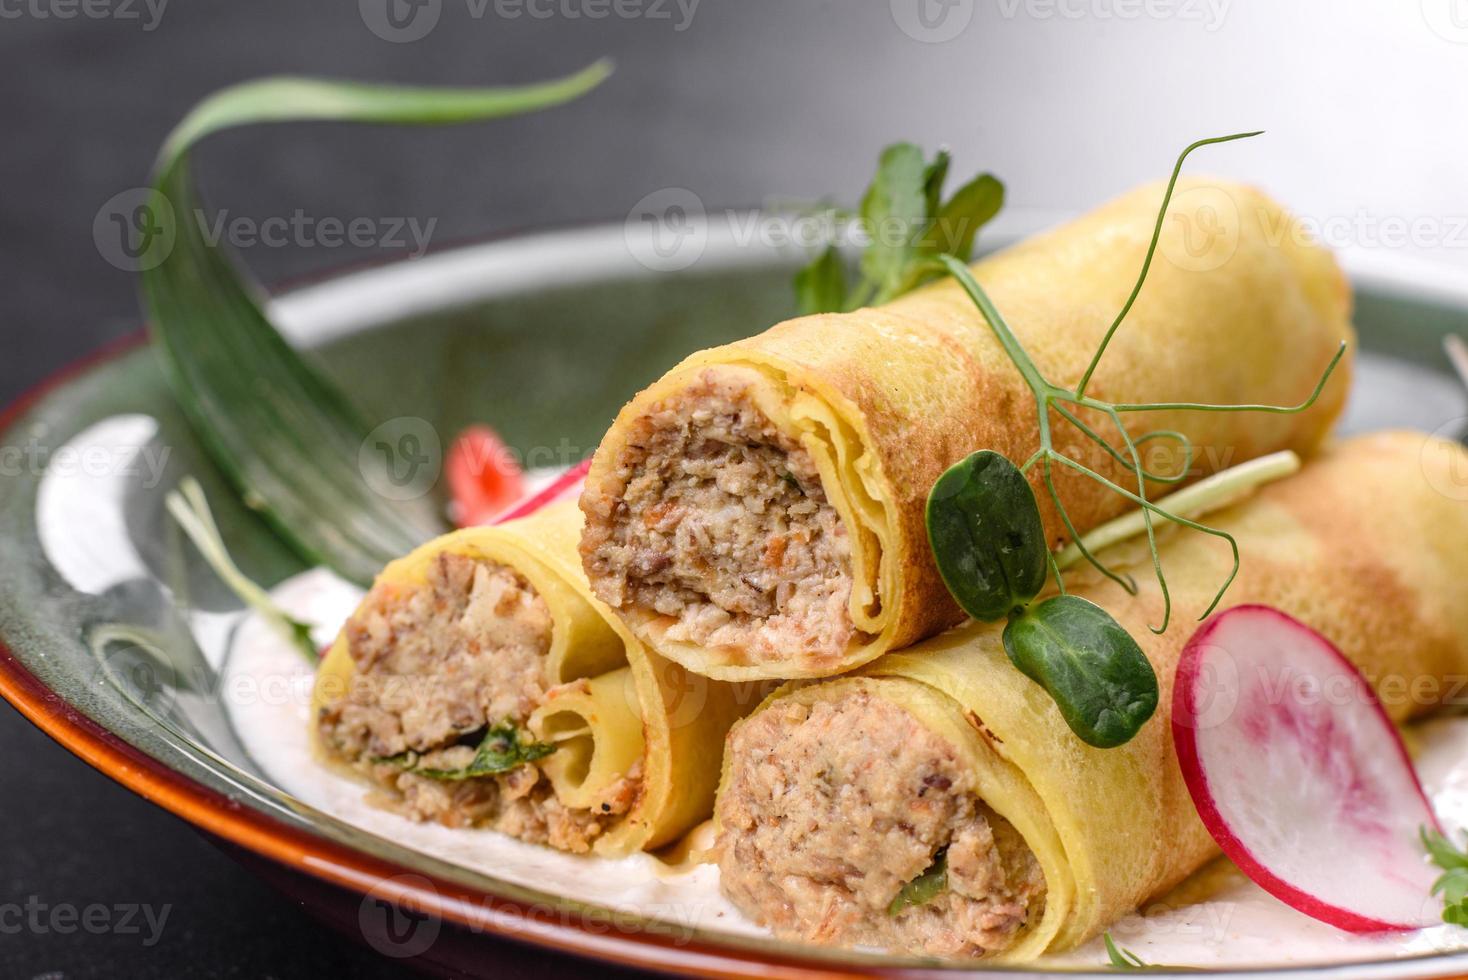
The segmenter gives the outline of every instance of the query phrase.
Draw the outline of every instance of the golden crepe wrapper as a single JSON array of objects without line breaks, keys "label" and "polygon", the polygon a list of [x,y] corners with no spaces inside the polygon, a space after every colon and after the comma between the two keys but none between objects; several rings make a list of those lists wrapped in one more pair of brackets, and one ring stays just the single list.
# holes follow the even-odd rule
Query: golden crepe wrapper
[{"label": "golden crepe wrapper", "polygon": [[[618,611],[651,648],[699,673],[723,679],[816,677],[840,673],[953,626],[963,619],[932,563],[924,520],[927,493],[944,469],[971,452],[988,447],[1021,464],[1039,447],[1035,400],[973,303],[951,277],[882,307],[793,319],[745,340],[694,354],[636,397],[620,413],[595,454],[581,506],[594,516],[615,506],[616,471],[639,418],[714,366],[741,366],[763,376],[754,400],[771,421],[809,451],[849,536],[853,579],[849,609],[858,637],[837,661],[800,659],[755,664],[736,650],[702,648],[664,636],[671,619],[631,605]],[[1299,404],[1308,395],[1343,341],[1354,345],[1349,287],[1329,251],[1308,242],[1282,207],[1254,188],[1216,180],[1183,178],[1178,185],[1147,282],[1093,377],[1087,394],[1116,404],[1178,402]],[[1162,199],[1164,185],[1154,184],[1124,195],[1084,217],[978,262],[972,269],[1044,376],[1061,384],[1077,382],[1137,279]],[[1162,412],[1125,415],[1134,435],[1165,428],[1188,434],[1197,449],[1195,477],[1283,448],[1306,455],[1317,448],[1344,405],[1351,371],[1348,355],[1313,408],[1301,414]],[[1056,481],[1076,528],[1082,533],[1132,506],[1115,493],[1061,466]],[[1055,447],[1117,481],[1129,480],[1121,467],[1054,415]],[[1060,543],[1064,531],[1035,470],[1031,473],[1051,540]],[[1147,445],[1149,470],[1174,473],[1182,462],[1156,442]],[[1091,427],[1110,434],[1109,422],[1083,410]]]},{"label": "golden crepe wrapper", "polygon": [[[545,662],[550,683],[587,682],[553,690],[529,723],[533,734],[560,745],[540,763],[564,805],[584,808],[597,789],[621,777],[638,758],[642,763],[642,788],[635,804],[593,846],[597,854],[614,857],[667,844],[708,816],[711,810],[724,734],[751,702],[750,692],[695,675],[647,650],[602,602],[592,597],[575,550],[583,517],[572,502],[553,504],[529,516],[503,525],[467,528],[437,538],[385,567],[376,583],[424,584],[431,563],[444,552],[497,562],[520,573],[546,602],[552,621],[552,640]],[[312,732],[321,707],[348,691],[354,665],[343,631],[320,665],[313,695]]]},{"label": "golden crepe wrapper", "polygon": [[[1156,670],[1161,694],[1158,710],[1133,740],[1113,750],[1089,747],[1070,731],[1049,695],[1010,664],[1001,644],[1002,624],[972,623],[868,665],[858,676],[786,686],[755,712],[784,697],[837,700],[859,686],[896,703],[952,742],[973,768],[982,799],[1019,829],[1041,864],[1048,885],[1045,912],[1002,957],[1018,961],[1081,944],[1151,898],[1159,897],[1219,852],[1196,813],[1178,765],[1170,728],[1174,673],[1183,648],[1231,564],[1227,543],[1195,532],[1168,531],[1160,548],[1175,604],[1172,627],[1160,637],[1147,628],[1161,622],[1162,604],[1144,540],[1124,543],[1104,554],[1110,563],[1137,576],[1142,591],[1135,597],[1094,573],[1068,577],[1072,591],[1101,604],[1136,638]],[[1450,679],[1468,671],[1468,453],[1462,446],[1416,433],[1394,432],[1355,438],[1332,447],[1300,472],[1205,520],[1237,536],[1243,555],[1242,570],[1225,599],[1225,607],[1259,602],[1279,608],[1325,634],[1366,676],[1398,723],[1429,710],[1453,691]],[[725,758],[725,783],[735,759]]]}]

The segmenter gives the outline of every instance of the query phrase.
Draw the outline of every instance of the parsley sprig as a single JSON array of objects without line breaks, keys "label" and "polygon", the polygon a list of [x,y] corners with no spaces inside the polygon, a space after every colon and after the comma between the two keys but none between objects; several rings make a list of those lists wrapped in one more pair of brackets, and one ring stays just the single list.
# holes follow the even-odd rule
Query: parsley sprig
[{"label": "parsley sprig", "polygon": [[929,163],[920,148],[910,143],[895,143],[883,149],[875,177],[864,195],[858,216],[837,208],[828,211],[841,228],[859,227],[868,241],[861,255],[858,282],[848,286],[847,270],[837,245],[830,244],[794,278],[800,313],[839,312],[887,302],[944,273],[938,260],[946,255],[966,263],[971,255],[976,234],[1003,206],[1004,185],[991,174],[981,174],[959,188],[945,201],[941,198],[952,157],[943,149]]},{"label": "parsley sprig", "polygon": [[1434,883],[1431,894],[1436,895],[1441,894],[1444,900],[1443,921],[1454,925],[1468,926],[1468,853],[1453,845],[1447,837],[1435,829],[1423,827],[1420,832],[1422,842],[1433,863],[1444,872]]},{"label": "parsley sprig", "polygon": [[527,740],[513,722],[507,720],[486,729],[473,758],[466,766],[458,769],[418,768],[419,754],[410,750],[395,756],[379,758],[378,762],[399,765],[412,774],[435,780],[452,782],[510,772],[522,765],[544,758],[556,750],[555,744]]}]

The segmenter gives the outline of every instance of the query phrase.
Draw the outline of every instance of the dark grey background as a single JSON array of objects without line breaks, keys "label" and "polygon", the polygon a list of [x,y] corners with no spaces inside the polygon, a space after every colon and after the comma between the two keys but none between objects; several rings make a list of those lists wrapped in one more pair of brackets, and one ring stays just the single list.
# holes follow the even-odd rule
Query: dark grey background
[{"label": "dark grey background", "polygon": [[[1461,172],[1468,150],[1468,6],[1459,0],[1344,5],[1321,0],[912,0],[708,0],[660,5],[669,15],[593,18],[599,0],[488,1],[442,0],[438,26],[414,43],[390,43],[369,30],[355,0],[170,0],[157,20],[136,0],[137,19],[84,16],[72,0],[0,0],[0,401],[137,323],[133,276],[108,264],[93,242],[92,222],[111,196],[144,183],[152,156],[171,125],[205,93],[240,79],[279,71],[460,85],[526,81],[567,73],[604,54],[617,59],[615,78],[581,103],[537,116],[435,133],[305,126],[222,135],[198,156],[210,202],[234,215],[435,219],[434,244],[548,224],[623,219],[638,200],[661,187],[691,188],[710,209],[780,198],[857,197],[881,145],[898,138],[953,146],[959,175],[992,168],[1008,181],[1012,207],[1069,212],[1163,172],[1180,146],[1199,136],[1264,126],[1267,139],[1213,151],[1203,168],[1259,179],[1333,236],[1332,245],[1463,272],[1468,236],[1454,229],[1468,212]],[[390,975],[394,967],[331,935],[179,823],[96,774],[0,707],[0,902],[171,904],[162,941],[144,949],[137,936],[0,935],[0,971],[9,976],[109,977]],[[393,253],[394,249],[306,247],[243,249],[246,261],[268,282]],[[574,974],[567,961],[489,945],[505,976]],[[1387,221],[1416,226],[1406,241],[1387,241],[1380,230]],[[929,29],[915,18],[919,2],[929,4]]]}]

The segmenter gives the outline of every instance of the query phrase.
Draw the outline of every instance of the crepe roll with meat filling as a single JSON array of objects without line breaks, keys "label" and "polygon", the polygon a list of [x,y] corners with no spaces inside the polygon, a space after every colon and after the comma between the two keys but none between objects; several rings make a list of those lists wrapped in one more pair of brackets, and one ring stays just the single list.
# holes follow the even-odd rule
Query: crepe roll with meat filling
[{"label": "crepe roll with meat filling", "polygon": [[575,552],[582,515],[569,501],[505,525],[465,529],[439,538],[385,567],[320,666],[314,696],[316,745],[326,759],[371,782],[373,799],[412,818],[457,827],[488,828],[567,851],[617,855],[660,846],[707,816],[711,808],[723,737],[740,710],[732,687],[696,676],[644,649],[590,593]]},{"label": "crepe roll with meat filling", "polygon": [[[1112,750],[1089,747],[1069,729],[1052,699],[1009,662],[1001,645],[1002,624],[969,624],[905,651],[887,655],[851,677],[787,685],[731,731],[716,814],[722,890],[742,911],[783,937],[842,946],[872,946],[944,957],[1002,956],[1019,960],[1076,946],[1181,881],[1218,852],[1184,786],[1170,731],[1173,677],[1183,647],[1231,565],[1229,548],[1215,537],[1169,530],[1160,547],[1177,607],[1170,630],[1158,637],[1147,626],[1161,621],[1163,601],[1154,581],[1134,597],[1098,576],[1071,575],[1074,590],[1104,606],[1137,640],[1155,668],[1162,694],[1156,713],[1132,740]],[[1413,432],[1360,437],[1333,447],[1301,472],[1207,518],[1239,540],[1244,563],[1224,605],[1260,603],[1279,608],[1325,634],[1383,693],[1384,708],[1398,722],[1431,709],[1468,667],[1468,451]],[[1106,558],[1145,583],[1151,566],[1145,541],[1130,541],[1106,552]]]},{"label": "crepe roll with meat filling", "polygon": [[[597,451],[581,502],[588,519],[581,550],[592,587],[652,648],[698,672],[724,679],[817,677],[841,672],[953,626],[963,619],[931,560],[923,521],[926,495],[944,469],[971,452],[988,447],[1022,463],[1039,445],[1034,398],[970,299],[950,277],[882,307],[789,320],[751,338],[691,356],[623,408]],[[1343,341],[1351,340],[1349,288],[1330,254],[1294,233],[1292,219],[1264,195],[1242,185],[1184,180],[1175,196],[1148,280],[1087,392],[1115,403],[1195,402],[1296,404],[1308,395]],[[1075,385],[1136,281],[1162,201],[1162,185],[1129,193],[1083,218],[981,261],[973,270],[1047,379]],[[1156,428],[1186,432],[1197,448],[1194,476],[1275,450],[1313,451],[1344,404],[1350,364],[1343,362],[1314,409],[1301,415],[1164,413],[1132,419],[1137,433]],[[1056,482],[1081,533],[1129,506],[1104,488],[1062,467]],[[1116,480],[1126,480],[1119,467],[1056,418],[1057,447]],[[1184,464],[1162,441],[1148,444],[1150,470],[1170,475]],[[1041,492],[1046,529],[1059,544],[1064,528]]]}]

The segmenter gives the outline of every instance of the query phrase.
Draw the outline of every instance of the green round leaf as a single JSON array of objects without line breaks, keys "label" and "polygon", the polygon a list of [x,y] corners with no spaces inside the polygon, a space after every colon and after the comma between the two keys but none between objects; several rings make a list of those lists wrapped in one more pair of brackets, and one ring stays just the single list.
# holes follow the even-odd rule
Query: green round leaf
[{"label": "green round leaf", "polygon": [[927,504],[926,522],[934,559],[947,588],[967,614],[981,621],[1001,620],[1033,599],[1044,587],[1048,569],[1045,533],[1034,494],[1024,475],[1002,454],[986,450],[974,453],[947,470],[932,487]]},{"label": "green round leaf", "polygon": [[1015,666],[1046,690],[1056,703],[1069,727],[1086,743],[1103,749],[1127,743],[1156,710],[1159,696],[1156,674],[1134,639],[1100,606],[1074,595],[1060,595],[1033,606],[1008,624],[1003,635],[1004,649]]}]

